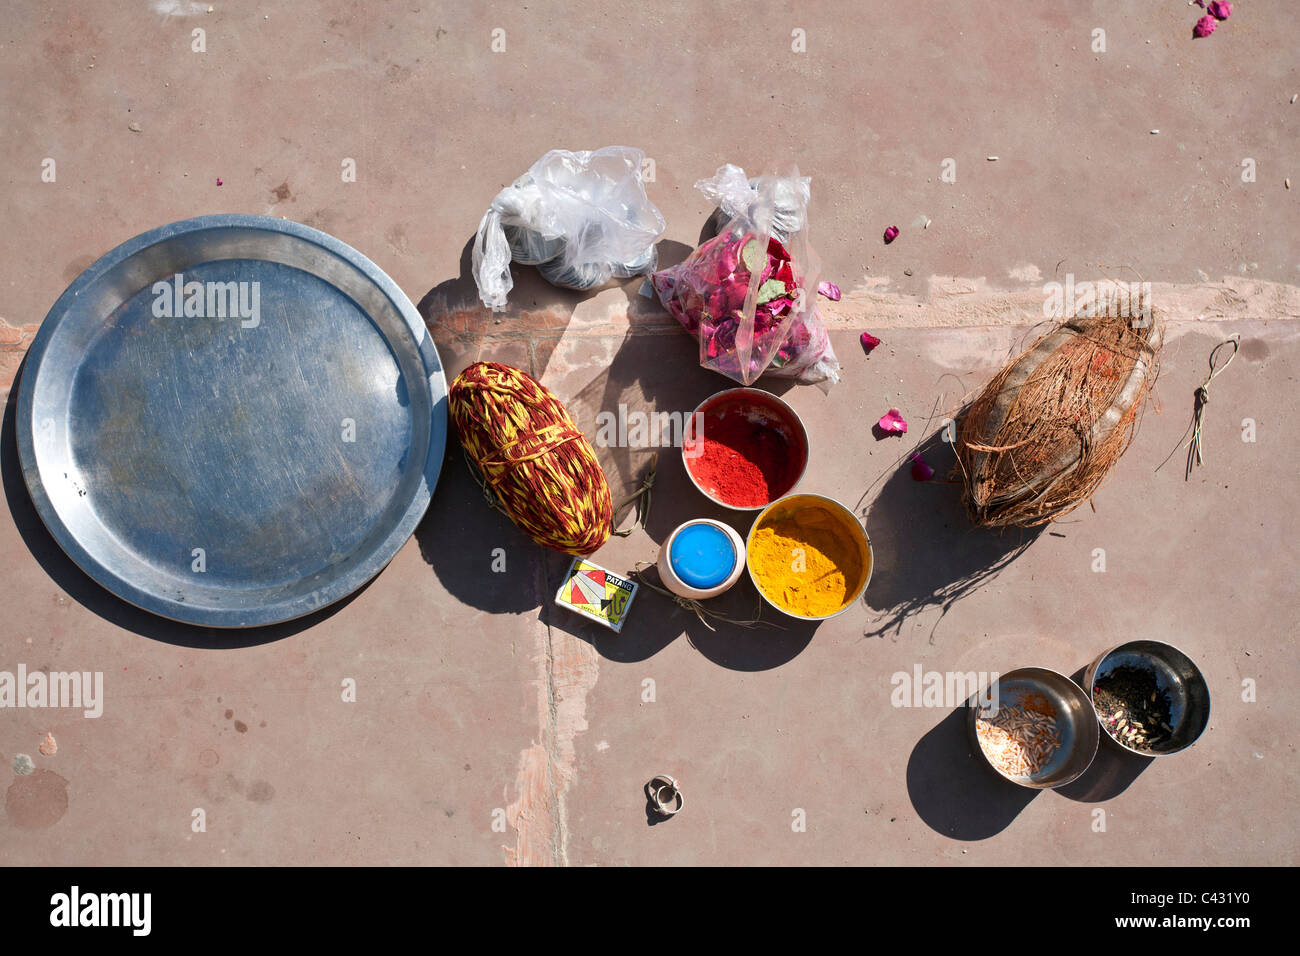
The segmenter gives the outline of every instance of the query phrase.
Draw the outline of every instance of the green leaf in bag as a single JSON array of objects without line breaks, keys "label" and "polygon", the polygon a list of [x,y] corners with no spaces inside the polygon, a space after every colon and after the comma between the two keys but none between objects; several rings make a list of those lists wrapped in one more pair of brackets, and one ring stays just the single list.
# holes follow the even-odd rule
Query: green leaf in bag
[{"label": "green leaf in bag", "polygon": [[761,305],[773,300],[786,294],[786,286],[783,281],[775,278],[770,278],[759,287],[756,304]]},{"label": "green leaf in bag", "polygon": [[757,240],[752,238],[742,247],[741,254],[741,258],[747,270],[752,274],[757,271],[761,271],[762,265],[760,259],[761,251]]}]

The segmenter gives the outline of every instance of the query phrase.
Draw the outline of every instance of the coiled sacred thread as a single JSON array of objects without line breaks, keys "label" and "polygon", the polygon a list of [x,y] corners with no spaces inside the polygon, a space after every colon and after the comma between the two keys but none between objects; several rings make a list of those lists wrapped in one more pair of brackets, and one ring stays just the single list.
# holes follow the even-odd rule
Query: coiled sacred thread
[{"label": "coiled sacred thread", "polygon": [[591,444],[574,423],[564,406],[551,392],[522,370],[494,362],[478,362],[464,370],[454,381],[449,394],[449,413],[461,444],[504,512],[538,544],[566,553],[585,556],[595,552],[612,534],[613,508],[609,485]]}]

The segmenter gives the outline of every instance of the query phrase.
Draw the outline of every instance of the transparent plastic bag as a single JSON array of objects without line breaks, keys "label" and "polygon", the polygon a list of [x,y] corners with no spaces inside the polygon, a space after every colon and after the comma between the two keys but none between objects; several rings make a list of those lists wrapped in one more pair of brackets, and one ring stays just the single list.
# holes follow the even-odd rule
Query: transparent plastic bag
[{"label": "transparent plastic bag", "polygon": [[661,303],[700,343],[700,364],[750,386],[761,374],[772,374],[819,385],[826,392],[839,378],[839,366],[816,306],[821,263],[807,240],[807,211],[811,182],[793,170],[787,175],[766,175],[747,180],[740,168],[725,164],[714,176],[695,185],[719,206],[727,221],[715,237],[702,244],[680,265],[652,274],[650,282]]},{"label": "transparent plastic bag", "polygon": [[[715,216],[716,231],[720,231],[732,219],[741,218],[753,223],[758,215],[760,178],[747,178],[743,169],[731,164],[725,164],[717,170],[712,178],[698,181],[695,186],[719,208]],[[810,177],[799,177],[795,174],[788,177],[775,177],[771,187],[771,235],[786,244],[791,236],[805,229],[807,207],[810,201]]]},{"label": "transparent plastic bag", "polygon": [[665,230],[665,219],[647,197],[641,175],[644,153],[638,149],[618,146],[579,152],[552,150],[539,159],[527,173],[497,195],[481,221],[472,252],[472,270],[483,304],[494,311],[504,311],[512,284],[510,262],[537,266],[545,279],[558,286],[580,290],[595,288],[615,277],[625,278],[652,272],[658,263],[654,244]]}]

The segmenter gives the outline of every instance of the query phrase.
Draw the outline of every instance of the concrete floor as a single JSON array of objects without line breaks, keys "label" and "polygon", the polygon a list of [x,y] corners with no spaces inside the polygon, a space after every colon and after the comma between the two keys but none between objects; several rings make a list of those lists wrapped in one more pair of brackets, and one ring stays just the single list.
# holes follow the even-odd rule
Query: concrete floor
[{"label": "concrete floor", "polygon": [[[656,161],[649,194],[668,219],[662,261],[684,258],[711,210],[691,184],[727,160],[753,170],[792,159],[813,179],[812,239],[845,300],[825,310],[845,377],[829,394],[772,381],[809,423],[813,456],[803,487],[860,508],[876,550],[877,569],[863,606],[817,628],[711,631],[664,599],[643,591],[618,637],[551,607],[566,559],[540,550],[482,501],[457,456],[450,457],[425,521],[389,567],[352,599],[303,621],[248,633],[173,625],[118,602],[76,569],[42,528],[15,469],[12,396],[5,417],[0,548],[5,573],[0,668],[104,671],[105,715],[92,721],[65,711],[0,710],[0,771],[7,775],[0,861],[12,864],[568,863],[1239,864],[1300,862],[1296,801],[1298,471],[1292,424],[1300,414],[1300,249],[1297,244],[1300,157],[1300,26],[1282,0],[1244,2],[1210,39],[1191,41],[1195,7],[1088,2],[997,14],[965,4],[811,4],[805,12],[747,2],[708,16],[693,5],[495,5],[489,14],[421,2],[227,5],[142,1],[110,12],[73,3],[9,4],[0,87],[6,230],[0,237],[0,382],[6,393],[33,333],[62,289],[102,252],[170,220],[219,211],[281,215],[327,230],[373,258],[420,306],[451,376],[479,357],[521,365],[557,392],[590,436],[601,410],[685,411],[729,382],[697,367],[695,346],[631,281],[585,296],[554,289],[520,268],[510,311],[498,324],[475,306],[466,245],[491,197],[548,149],[638,144]],[[1147,280],[1170,325],[1157,396],[1133,445],[1093,503],[1043,532],[992,536],[970,531],[952,484],[917,484],[894,462],[1039,330],[1044,282],[1066,275]],[[1072,674],[1110,645],[1139,635],[1178,643],[1203,668],[1215,702],[1210,728],[1190,752],[1151,763],[1103,749],[1088,774],[1064,790],[1036,794],[999,781],[970,753],[958,711],[890,706],[890,675],[903,670],[1000,671],[1034,663]],[[648,559],[678,521],[713,512],[665,452],[648,529],[606,545],[595,560],[618,571]],[[1178,446],[1212,346],[1237,332],[1243,347],[1207,407],[1205,464],[1184,482]],[[649,826],[642,786],[661,771],[681,780],[687,806],[676,819]],[[602,449],[616,499],[637,482],[647,450]],[[874,440],[868,425],[893,406],[913,424],[906,439]],[[722,605],[745,613],[756,596],[747,582]],[[856,343],[863,328],[885,340],[869,358]],[[494,548],[506,550],[506,573],[488,573]],[[31,755],[35,773],[10,771],[18,753]],[[943,478],[952,459],[941,447],[930,460]],[[344,159],[357,160],[357,182],[340,181]],[[206,53],[191,52],[193,29],[205,29]],[[493,29],[506,29],[506,51],[491,52]],[[807,53],[791,51],[794,29],[806,31]],[[340,700],[345,678],[357,681],[356,702]],[[37,750],[47,731],[59,742],[52,757]],[[888,248],[879,236],[892,223],[904,231]]]}]

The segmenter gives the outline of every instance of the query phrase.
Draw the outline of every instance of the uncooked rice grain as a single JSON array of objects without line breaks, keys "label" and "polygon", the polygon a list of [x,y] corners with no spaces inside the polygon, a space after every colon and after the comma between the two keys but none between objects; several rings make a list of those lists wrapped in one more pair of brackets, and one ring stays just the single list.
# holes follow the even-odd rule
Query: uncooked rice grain
[{"label": "uncooked rice grain", "polygon": [[989,717],[989,711],[982,711],[976,722],[976,731],[981,747],[993,766],[1008,776],[1033,776],[1046,767],[1060,746],[1060,737],[1054,716],[1017,705],[1013,707],[1001,707]]}]

